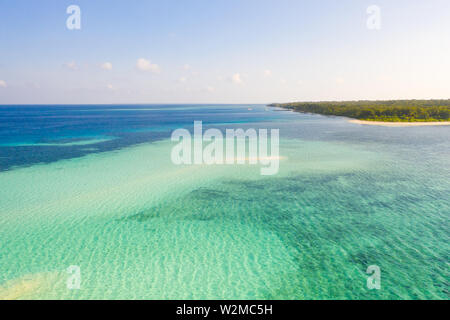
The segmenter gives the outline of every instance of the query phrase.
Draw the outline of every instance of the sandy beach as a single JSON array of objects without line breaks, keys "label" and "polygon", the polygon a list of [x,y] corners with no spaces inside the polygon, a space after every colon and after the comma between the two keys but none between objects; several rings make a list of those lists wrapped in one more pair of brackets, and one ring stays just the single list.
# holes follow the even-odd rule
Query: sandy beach
[{"label": "sandy beach", "polygon": [[434,122],[391,122],[373,121],[369,121],[353,119],[348,121],[351,123],[367,125],[374,125],[390,127],[399,127],[418,126],[443,126],[450,125],[450,121]]}]

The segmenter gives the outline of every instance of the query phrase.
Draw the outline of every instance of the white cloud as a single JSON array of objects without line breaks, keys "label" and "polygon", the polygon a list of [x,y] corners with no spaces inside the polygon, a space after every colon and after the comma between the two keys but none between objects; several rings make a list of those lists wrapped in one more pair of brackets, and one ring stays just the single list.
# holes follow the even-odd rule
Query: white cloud
[{"label": "white cloud", "polygon": [[271,70],[264,70],[264,76],[266,77],[270,77],[272,74]]},{"label": "white cloud", "polygon": [[344,83],[345,81],[345,79],[341,77],[339,77],[335,79],[336,83],[340,85]]},{"label": "white cloud", "polygon": [[105,70],[112,70],[113,66],[112,67],[112,63],[108,62],[104,62],[100,67]]},{"label": "white cloud", "polygon": [[78,69],[78,67],[76,63],[74,62],[76,61],[70,61],[72,62],[65,63],[64,66],[72,70],[74,70]]},{"label": "white cloud", "polygon": [[7,85],[6,81],[2,80],[0,80],[0,88],[6,88],[7,86]]},{"label": "white cloud", "polygon": [[148,72],[159,73],[160,71],[159,65],[151,63],[150,61],[143,58],[139,58],[137,61],[136,66],[139,70]]},{"label": "white cloud", "polygon": [[241,84],[243,83],[242,76],[238,73],[237,73],[233,75],[231,79],[233,83],[237,84]]}]

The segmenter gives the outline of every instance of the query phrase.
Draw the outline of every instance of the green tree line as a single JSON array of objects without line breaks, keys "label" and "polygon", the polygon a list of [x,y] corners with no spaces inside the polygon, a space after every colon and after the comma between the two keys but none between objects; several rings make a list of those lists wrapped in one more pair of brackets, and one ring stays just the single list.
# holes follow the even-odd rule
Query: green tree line
[{"label": "green tree line", "polygon": [[272,104],[269,106],[281,107],[295,110],[300,112],[315,113],[325,115],[343,116],[363,120],[376,121],[405,122],[430,121],[450,121],[450,100],[389,100],[387,101],[346,101],[338,102],[334,101],[326,102],[298,102],[279,104]]}]

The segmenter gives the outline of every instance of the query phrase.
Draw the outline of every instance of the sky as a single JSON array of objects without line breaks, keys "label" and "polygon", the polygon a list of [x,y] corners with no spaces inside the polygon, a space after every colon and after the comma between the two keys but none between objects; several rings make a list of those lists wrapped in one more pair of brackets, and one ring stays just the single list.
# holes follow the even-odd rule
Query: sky
[{"label": "sky", "polygon": [[[290,101],[412,99],[450,98],[450,0],[167,0],[57,0],[0,0],[0,104],[109,104],[132,103],[265,103]],[[81,9],[80,29],[69,29],[67,7],[75,4]]]}]

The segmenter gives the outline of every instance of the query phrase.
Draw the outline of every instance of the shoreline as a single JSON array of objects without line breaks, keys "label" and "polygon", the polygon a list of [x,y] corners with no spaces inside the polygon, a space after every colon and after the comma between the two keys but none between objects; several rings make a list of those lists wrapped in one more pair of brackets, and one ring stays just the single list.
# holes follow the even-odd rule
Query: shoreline
[{"label": "shoreline", "polygon": [[399,127],[420,126],[443,126],[450,125],[450,121],[446,121],[438,122],[439,121],[431,122],[391,122],[375,121],[361,120],[355,119],[351,119],[347,121],[355,124],[369,125],[373,125],[391,127]]}]

